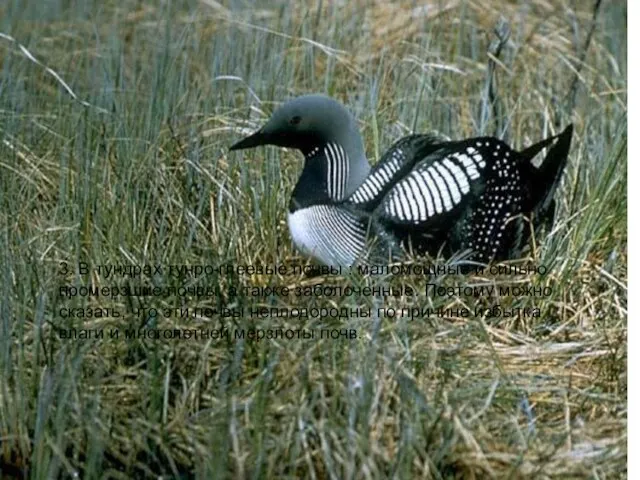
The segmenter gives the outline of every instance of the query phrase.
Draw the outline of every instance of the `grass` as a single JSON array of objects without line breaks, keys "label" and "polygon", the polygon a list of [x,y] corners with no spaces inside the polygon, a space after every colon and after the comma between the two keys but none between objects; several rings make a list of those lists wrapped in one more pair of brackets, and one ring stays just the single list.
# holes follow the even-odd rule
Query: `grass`
[{"label": "grass", "polygon": [[[0,7],[0,31],[16,39],[45,66],[34,64],[16,43],[0,37],[0,466],[4,478],[387,478],[625,478],[626,474],[627,353],[626,2],[603,0],[590,37],[592,2],[437,1],[421,7],[411,2],[216,2],[57,1],[43,9],[40,2],[11,0]],[[169,270],[169,265],[293,265],[307,262],[291,246],[285,219],[288,201],[302,163],[298,153],[270,148],[230,155],[228,146],[260,125],[283,99],[309,92],[325,92],[345,102],[358,118],[373,162],[393,140],[411,131],[435,131],[453,138],[495,133],[520,149],[574,122],[576,128],[554,229],[519,265],[545,265],[547,275],[407,276],[344,275],[309,278],[299,274],[239,275],[224,271],[199,277]],[[416,296],[253,296],[242,287],[317,285],[413,288]],[[114,296],[60,296],[60,287],[209,287],[216,295]],[[448,286],[484,285],[550,287],[551,296],[425,296],[426,283]],[[371,308],[372,317],[328,318],[252,317],[246,312],[255,307]],[[234,339],[234,331],[278,328],[315,330],[339,328],[357,331],[356,339]],[[540,308],[540,316],[400,316],[401,308],[487,308],[498,304],[505,308]],[[227,329],[230,339],[125,338],[125,329]],[[161,271],[130,278],[97,269],[98,265],[161,265]],[[511,35],[492,66],[487,53],[499,18],[507,20]],[[118,312],[119,317],[65,318],[59,312],[71,308]],[[62,338],[72,329],[104,333],[104,338]],[[44,66],[52,68],[88,107],[75,100]],[[224,309],[246,309],[242,317],[221,317]],[[215,308],[182,318],[178,309]],[[487,87],[491,80],[497,97],[491,105]]]}]

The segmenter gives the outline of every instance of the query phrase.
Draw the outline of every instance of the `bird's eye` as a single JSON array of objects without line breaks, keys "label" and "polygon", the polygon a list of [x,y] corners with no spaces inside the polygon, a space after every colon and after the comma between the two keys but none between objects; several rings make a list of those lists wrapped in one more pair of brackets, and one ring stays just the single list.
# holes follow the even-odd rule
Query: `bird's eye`
[{"label": "bird's eye", "polygon": [[290,124],[292,125],[296,125],[300,123],[301,119],[301,117],[299,116],[293,116],[290,120]]}]

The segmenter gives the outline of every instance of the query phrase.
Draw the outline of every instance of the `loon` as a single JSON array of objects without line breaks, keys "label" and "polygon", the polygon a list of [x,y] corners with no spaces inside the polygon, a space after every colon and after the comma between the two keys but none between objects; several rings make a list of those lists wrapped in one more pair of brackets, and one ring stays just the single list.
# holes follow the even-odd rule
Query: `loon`
[{"label": "loon", "polygon": [[[304,156],[304,166],[290,200],[288,222],[294,244],[304,253],[325,265],[346,267],[365,261],[396,260],[406,250],[434,256],[440,253],[450,256],[465,251],[469,260],[485,263],[516,258],[528,243],[532,231],[536,234],[553,223],[555,212],[554,194],[560,182],[567,160],[573,128],[571,124],[562,132],[518,152],[495,137],[479,137],[456,141],[444,141],[432,135],[415,134],[404,137],[391,146],[372,169],[369,164],[355,119],[342,104],[324,95],[314,94],[294,98],[277,108],[265,125],[256,132],[231,146],[230,151],[269,145],[298,149]],[[532,162],[533,158],[546,147],[550,147],[543,162],[537,168]]]}]

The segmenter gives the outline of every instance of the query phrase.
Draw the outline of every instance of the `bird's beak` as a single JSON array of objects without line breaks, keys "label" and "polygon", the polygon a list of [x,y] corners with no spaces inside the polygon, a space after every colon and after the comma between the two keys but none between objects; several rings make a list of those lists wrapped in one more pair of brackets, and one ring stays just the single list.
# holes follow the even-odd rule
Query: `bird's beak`
[{"label": "bird's beak", "polygon": [[252,148],[259,146],[265,145],[269,143],[269,136],[263,132],[262,129],[249,136],[241,140],[230,147],[229,150],[238,150]]}]

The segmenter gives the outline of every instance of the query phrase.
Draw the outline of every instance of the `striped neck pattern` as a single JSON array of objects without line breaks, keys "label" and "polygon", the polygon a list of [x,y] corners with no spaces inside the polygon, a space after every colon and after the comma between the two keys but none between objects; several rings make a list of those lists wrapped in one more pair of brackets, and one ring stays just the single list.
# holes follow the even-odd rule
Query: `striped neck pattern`
[{"label": "striped neck pattern", "polygon": [[324,157],[326,161],[326,171],[327,169],[326,179],[327,191],[330,198],[334,201],[339,201],[344,199],[349,177],[349,160],[343,148],[338,144],[330,142],[325,145],[324,150]]},{"label": "striped neck pattern", "polygon": [[329,142],[322,146],[317,146],[306,152],[304,167],[293,193],[290,208],[292,212],[300,208],[323,204],[333,204],[341,201],[348,195],[351,171],[350,159],[342,146],[334,142]]}]

